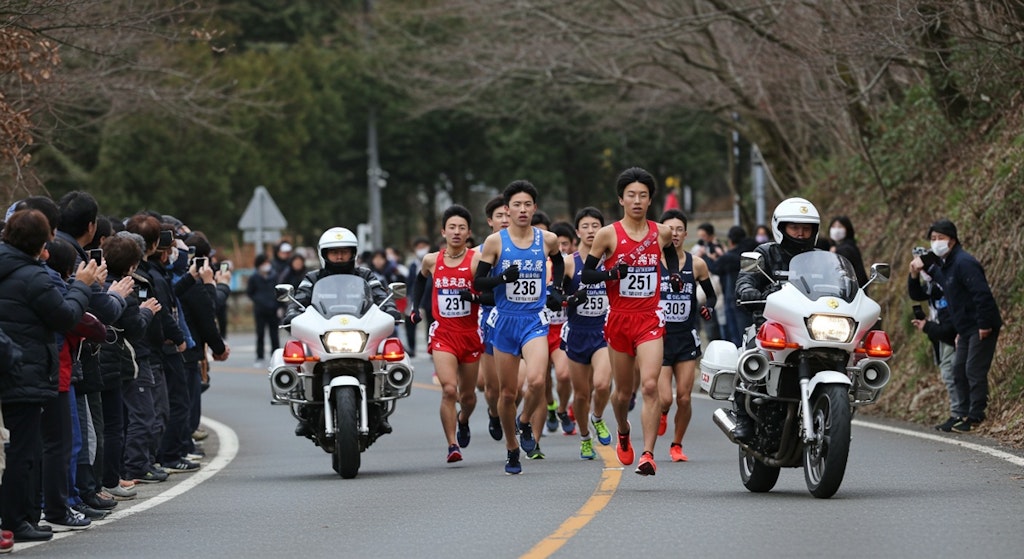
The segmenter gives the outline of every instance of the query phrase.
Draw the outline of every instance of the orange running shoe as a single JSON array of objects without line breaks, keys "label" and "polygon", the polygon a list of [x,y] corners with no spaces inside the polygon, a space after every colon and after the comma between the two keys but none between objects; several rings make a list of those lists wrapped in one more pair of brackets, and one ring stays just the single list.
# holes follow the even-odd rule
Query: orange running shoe
[{"label": "orange running shoe", "polygon": [[[616,446],[616,453],[618,459],[622,465],[631,465],[634,461],[635,455],[631,444],[629,430],[626,434],[617,433],[618,443]],[[629,422],[627,422],[627,428],[631,428]]]},{"label": "orange running shoe", "polygon": [[667,429],[667,412],[664,412],[660,415],[658,431],[658,436],[664,435]]},{"label": "orange running shoe", "polygon": [[656,475],[656,465],[653,457],[653,453],[649,451],[643,451],[639,464],[635,471],[636,474],[647,476],[651,476]]},{"label": "orange running shoe", "polygon": [[670,457],[673,462],[684,462],[688,461],[688,457],[683,451],[682,445],[677,443],[672,443],[670,447],[670,451],[669,453]]}]

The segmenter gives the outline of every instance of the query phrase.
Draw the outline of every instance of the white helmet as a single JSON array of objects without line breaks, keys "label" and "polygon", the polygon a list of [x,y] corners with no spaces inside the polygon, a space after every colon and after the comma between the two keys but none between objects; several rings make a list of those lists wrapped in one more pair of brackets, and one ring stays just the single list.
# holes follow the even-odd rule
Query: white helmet
[{"label": "white helmet", "polygon": [[[771,227],[775,241],[788,251],[793,252],[800,252],[814,248],[817,238],[820,225],[820,216],[814,205],[804,198],[791,198],[783,201],[777,206],[773,214]],[[810,239],[798,240],[785,234],[785,227],[787,223],[811,224],[813,228],[813,233]]]},{"label": "white helmet", "polygon": [[324,253],[326,249],[337,248],[351,248],[353,251],[353,263],[355,257],[358,253],[358,239],[350,230],[340,227],[334,227],[325,231],[321,236],[318,242],[317,252],[322,269],[327,267],[327,261]]}]

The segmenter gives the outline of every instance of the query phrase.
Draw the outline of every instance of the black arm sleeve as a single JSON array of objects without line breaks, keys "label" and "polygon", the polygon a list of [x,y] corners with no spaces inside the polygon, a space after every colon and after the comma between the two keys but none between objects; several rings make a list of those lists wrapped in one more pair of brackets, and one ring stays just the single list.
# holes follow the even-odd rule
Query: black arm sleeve
[{"label": "black arm sleeve", "polygon": [[595,284],[604,281],[610,280],[610,274],[606,271],[600,271],[596,269],[599,262],[598,258],[592,255],[588,255],[585,261],[583,270],[581,273],[581,282],[585,284]]},{"label": "black arm sleeve", "polygon": [[[431,295],[433,283],[431,274],[424,276],[422,274],[418,275],[423,279],[424,288],[419,292],[419,296],[416,304],[413,308],[420,309],[430,309],[432,304]],[[417,279],[417,283],[419,283],[420,279]]]},{"label": "black arm sleeve", "polygon": [[492,264],[480,260],[478,264],[474,279],[473,286],[477,291],[482,292],[490,290],[504,282],[500,276],[491,276]]},{"label": "black arm sleeve", "polygon": [[717,297],[710,278],[700,280],[699,284],[706,296],[705,306],[712,309],[717,305]]},{"label": "black arm sleeve", "polygon": [[675,249],[671,244],[663,248],[663,253],[666,263],[666,268],[671,272],[679,271],[679,260]]},{"label": "black arm sleeve", "polygon": [[417,273],[414,282],[413,287],[409,295],[412,302],[412,311],[418,310],[421,306],[421,300],[423,297],[426,290],[427,282],[427,277],[421,273]]},{"label": "black arm sleeve", "polygon": [[560,252],[556,252],[555,254],[550,255],[552,263],[552,285],[562,290],[564,290],[565,265],[564,258]]}]

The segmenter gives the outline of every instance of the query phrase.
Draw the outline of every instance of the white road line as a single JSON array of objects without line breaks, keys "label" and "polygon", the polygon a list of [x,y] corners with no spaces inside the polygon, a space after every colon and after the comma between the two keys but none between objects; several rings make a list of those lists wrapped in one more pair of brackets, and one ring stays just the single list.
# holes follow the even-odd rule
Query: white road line
[{"label": "white road line", "polygon": [[1016,465],[1024,467],[1024,457],[1018,456],[1010,453],[986,446],[945,436],[933,434],[923,433],[917,431],[884,425],[872,423],[861,420],[854,420],[853,424],[859,426],[877,430],[911,436],[961,447],[986,454],[996,458],[1004,460]]},{"label": "white road line", "polygon": [[[218,440],[218,448],[217,455],[197,472],[189,474],[171,474],[175,476],[188,476],[182,481],[177,483],[169,489],[123,509],[112,513],[102,520],[95,520],[91,523],[91,527],[101,526],[145,511],[170,500],[184,493],[210,478],[228,465],[237,454],[239,446],[237,434],[228,426],[204,416],[201,420],[202,424],[210,428],[216,433]],[[17,550],[25,549],[44,544],[49,542],[19,542],[15,544]],[[72,536],[81,531],[55,532],[51,541]],[[121,501],[119,508],[132,501]]]}]

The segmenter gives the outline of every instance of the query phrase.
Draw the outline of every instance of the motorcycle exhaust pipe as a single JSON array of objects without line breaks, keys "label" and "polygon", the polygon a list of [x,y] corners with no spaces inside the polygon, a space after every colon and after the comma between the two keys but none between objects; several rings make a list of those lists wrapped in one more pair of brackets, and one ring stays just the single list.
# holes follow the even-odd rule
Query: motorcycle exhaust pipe
[{"label": "motorcycle exhaust pipe", "polygon": [[861,384],[866,387],[873,390],[878,390],[887,385],[891,378],[891,369],[885,361],[870,360],[861,365],[859,376]]},{"label": "motorcycle exhaust pipe", "polygon": [[396,392],[401,393],[405,391],[413,381],[413,373],[409,368],[402,364],[390,364],[386,372],[386,380],[389,386]]},{"label": "motorcycle exhaust pipe", "polygon": [[766,377],[769,371],[770,364],[766,356],[757,349],[751,349],[743,353],[740,357],[737,364],[737,372],[743,380],[749,383],[755,383],[760,381]]},{"label": "motorcycle exhaust pipe", "polygon": [[270,381],[274,392],[282,395],[290,393],[299,384],[299,375],[295,370],[289,367],[279,367],[270,374]]},{"label": "motorcycle exhaust pipe", "polygon": [[732,443],[737,443],[734,433],[736,425],[732,415],[732,412],[723,408],[717,408],[713,414],[713,421],[723,432]]}]

